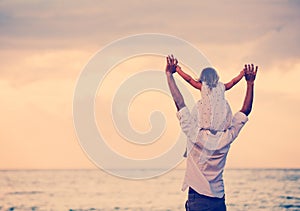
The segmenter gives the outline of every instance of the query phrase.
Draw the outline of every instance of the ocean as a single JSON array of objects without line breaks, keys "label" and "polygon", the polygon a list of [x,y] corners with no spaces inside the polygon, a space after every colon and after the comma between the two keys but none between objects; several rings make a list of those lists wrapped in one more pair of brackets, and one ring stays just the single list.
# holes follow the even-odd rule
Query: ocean
[{"label": "ocean", "polygon": [[[101,170],[0,170],[0,211],[23,211],[32,210],[47,211],[51,210],[56,211],[107,211],[127,210],[140,211],[147,210],[162,211],[175,211],[184,210],[184,204],[187,198],[187,192],[182,192],[181,187],[184,174],[184,169],[175,169],[156,178],[144,180],[132,180],[119,178],[108,174]],[[226,202],[228,211],[261,210],[273,211],[280,210],[286,210],[290,211],[300,210],[300,169],[226,169],[224,173]]]}]

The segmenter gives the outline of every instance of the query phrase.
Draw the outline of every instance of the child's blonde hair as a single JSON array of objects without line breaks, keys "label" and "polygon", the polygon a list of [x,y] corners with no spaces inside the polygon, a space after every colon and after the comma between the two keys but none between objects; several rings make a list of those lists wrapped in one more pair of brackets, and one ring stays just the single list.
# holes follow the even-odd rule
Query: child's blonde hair
[{"label": "child's blonde hair", "polygon": [[211,67],[206,67],[208,68],[204,68],[201,73],[199,80],[202,84],[203,83],[205,82],[210,89],[211,89],[217,86],[219,79],[219,77],[215,69]]}]

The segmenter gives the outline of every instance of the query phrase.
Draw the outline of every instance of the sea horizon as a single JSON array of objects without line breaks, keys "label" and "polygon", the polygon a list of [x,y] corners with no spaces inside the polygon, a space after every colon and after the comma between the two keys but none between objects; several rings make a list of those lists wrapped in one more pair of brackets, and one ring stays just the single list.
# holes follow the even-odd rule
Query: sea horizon
[{"label": "sea horizon", "polygon": [[[184,168],[176,168],[162,175],[145,180],[126,179],[111,175],[100,169],[30,169],[0,170],[0,211],[20,211],[34,210],[45,211],[49,210],[68,211],[104,211],[108,210],[115,211],[126,210],[141,211],[145,210],[170,211],[177,211],[184,210],[184,204],[187,198],[187,192],[182,192],[181,187],[184,175]],[[272,211],[293,211],[300,210],[300,168],[288,169],[279,169],[269,168],[265,169],[253,168],[242,169],[228,168],[224,172],[224,179],[227,211],[261,210]]]}]

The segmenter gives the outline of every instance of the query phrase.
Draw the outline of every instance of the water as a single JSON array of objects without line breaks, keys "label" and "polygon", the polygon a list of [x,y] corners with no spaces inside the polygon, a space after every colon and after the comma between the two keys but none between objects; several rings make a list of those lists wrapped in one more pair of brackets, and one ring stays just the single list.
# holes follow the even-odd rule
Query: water
[{"label": "water", "polygon": [[[180,191],[184,170],[177,169],[154,179],[142,180],[130,180],[122,179],[109,175],[102,171],[98,170],[50,170],[10,171],[0,171],[0,211],[15,210],[47,210],[61,211],[65,210],[69,211],[124,210],[176,210],[184,210],[184,204],[188,194]],[[227,169],[224,174],[226,194],[226,202],[228,211],[261,210],[300,210],[300,169],[296,170],[256,169],[238,169],[240,170]]]}]

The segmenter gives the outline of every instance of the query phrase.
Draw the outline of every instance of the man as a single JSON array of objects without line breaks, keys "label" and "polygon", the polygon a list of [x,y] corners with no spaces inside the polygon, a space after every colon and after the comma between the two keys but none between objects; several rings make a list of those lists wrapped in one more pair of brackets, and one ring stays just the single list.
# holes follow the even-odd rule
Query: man
[{"label": "man", "polygon": [[173,75],[176,71],[177,61],[172,55],[167,57],[166,75],[170,91],[178,111],[177,116],[180,122],[181,129],[187,135],[187,163],[183,187],[183,192],[188,186],[188,199],[186,203],[186,210],[191,211],[199,211],[203,210],[216,211],[221,211],[226,210],[224,188],[223,179],[222,177],[227,155],[231,144],[236,138],[242,128],[248,120],[248,116],[252,109],[254,90],[254,83],[258,67],[254,69],[254,65],[245,65],[244,72],[247,85],[246,95],[241,110],[234,115],[232,121],[231,126],[225,131],[214,132],[206,129],[199,128],[197,122],[199,118],[196,105],[193,109],[191,114],[185,104],[184,100],[174,80]]}]

